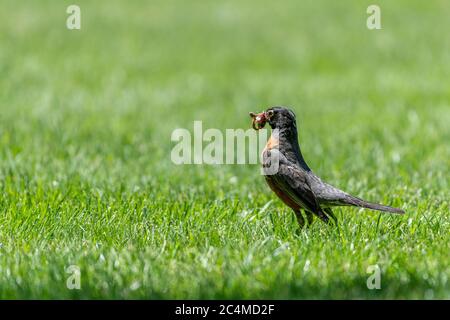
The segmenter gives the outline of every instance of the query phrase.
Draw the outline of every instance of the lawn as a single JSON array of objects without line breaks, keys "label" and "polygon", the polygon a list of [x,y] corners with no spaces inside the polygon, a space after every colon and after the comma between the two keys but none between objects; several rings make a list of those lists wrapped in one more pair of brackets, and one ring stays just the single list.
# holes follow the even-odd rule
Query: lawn
[{"label": "lawn", "polygon": [[[93,298],[97,299],[238,298],[313,299],[450,298],[450,223],[449,219],[450,111],[450,6],[447,1],[376,1],[381,8],[382,30],[367,30],[367,8],[374,1],[191,1],[75,1],[81,8],[81,30],[66,29],[68,1],[1,1],[0,10],[0,299]],[[270,105],[289,105],[297,114],[300,141],[305,158],[315,172],[325,180],[357,196],[403,208],[407,213],[402,216],[348,208],[335,210],[340,222],[339,228],[316,221],[310,228],[298,232],[295,217],[268,189],[257,165],[175,165],[171,160],[171,134],[176,127],[192,130],[195,119],[203,121],[203,128],[250,129],[249,111],[260,111]],[[381,271],[381,289],[367,289],[368,267],[378,265]],[[81,289],[68,289],[69,265],[79,269]]]}]

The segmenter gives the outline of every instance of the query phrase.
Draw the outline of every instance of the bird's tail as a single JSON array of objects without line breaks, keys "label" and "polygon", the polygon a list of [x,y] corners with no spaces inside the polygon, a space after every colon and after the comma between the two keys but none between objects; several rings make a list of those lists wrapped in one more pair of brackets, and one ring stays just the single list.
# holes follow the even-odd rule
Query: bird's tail
[{"label": "bird's tail", "polygon": [[353,196],[347,195],[345,201],[347,204],[359,207],[375,210],[393,213],[400,214],[404,214],[405,212],[401,209],[388,206],[369,202],[359,198]]}]

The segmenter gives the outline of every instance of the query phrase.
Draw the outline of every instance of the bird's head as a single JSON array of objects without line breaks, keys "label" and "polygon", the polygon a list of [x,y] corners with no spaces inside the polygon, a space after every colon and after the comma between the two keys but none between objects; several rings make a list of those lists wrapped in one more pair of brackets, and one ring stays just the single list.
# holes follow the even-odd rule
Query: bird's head
[{"label": "bird's head", "polygon": [[268,108],[266,111],[259,113],[250,112],[250,116],[252,117],[252,125],[255,130],[262,129],[268,122],[272,129],[280,129],[295,126],[296,121],[296,117],[293,111],[285,107],[276,106]]}]

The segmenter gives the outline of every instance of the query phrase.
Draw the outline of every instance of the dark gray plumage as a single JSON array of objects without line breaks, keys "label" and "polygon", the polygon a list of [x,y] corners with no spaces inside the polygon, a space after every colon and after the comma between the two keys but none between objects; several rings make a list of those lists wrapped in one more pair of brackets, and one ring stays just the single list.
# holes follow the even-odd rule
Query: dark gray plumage
[{"label": "dark gray plumage", "polygon": [[[393,213],[403,214],[403,210],[384,205],[369,202],[349,194],[322,181],[307,165],[302,155],[298,141],[295,113],[285,107],[273,107],[260,114],[250,114],[253,118],[253,128],[258,129],[262,128],[267,121],[272,129],[272,134],[263,152],[263,168],[266,172],[265,177],[268,184],[283,202],[293,209],[301,226],[305,223],[300,211],[305,210],[308,222],[312,222],[313,214],[317,216],[323,221],[328,222],[330,217],[337,220],[330,207],[337,206],[354,206]],[[279,164],[274,172],[270,172],[275,162]]]}]

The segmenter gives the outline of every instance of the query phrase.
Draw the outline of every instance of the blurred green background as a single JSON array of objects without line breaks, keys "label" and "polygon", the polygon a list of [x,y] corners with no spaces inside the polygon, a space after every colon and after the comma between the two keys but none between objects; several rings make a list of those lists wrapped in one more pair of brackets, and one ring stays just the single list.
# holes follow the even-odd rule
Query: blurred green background
[{"label": "blurred green background", "polygon": [[[450,117],[450,4],[446,1],[376,1],[381,9],[382,30],[367,30],[367,8],[373,1],[111,1],[1,1],[0,6],[0,298],[228,298],[449,298],[449,199]],[[341,221],[340,230],[317,223],[299,234],[293,214],[269,192],[257,165],[175,165],[170,161],[171,133],[176,128],[192,128],[194,120],[203,120],[203,128],[250,128],[248,111],[260,111],[270,105],[287,105],[296,111],[303,154],[315,172],[330,183],[361,197],[402,207],[408,213],[404,216],[392,216],[349,208],[336,211]],[[73,3],[81,7],[81,30],[66,29],[66,7]],[[368,290],[366,268],[377,263],[382,269],[382,290]],[[77,265],[81,272],[81,290],[69,290],[66,285],[68,265]]]}]

